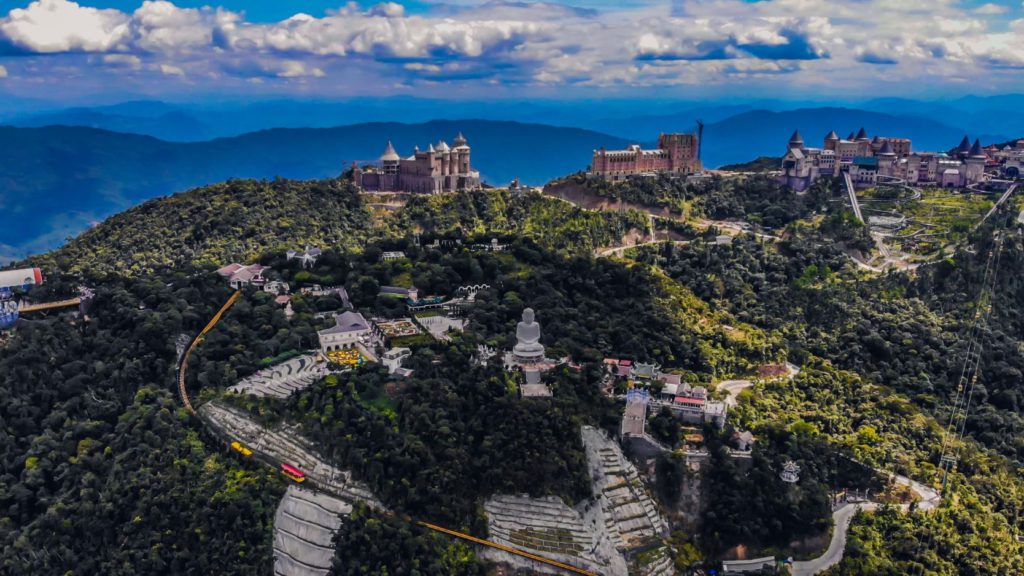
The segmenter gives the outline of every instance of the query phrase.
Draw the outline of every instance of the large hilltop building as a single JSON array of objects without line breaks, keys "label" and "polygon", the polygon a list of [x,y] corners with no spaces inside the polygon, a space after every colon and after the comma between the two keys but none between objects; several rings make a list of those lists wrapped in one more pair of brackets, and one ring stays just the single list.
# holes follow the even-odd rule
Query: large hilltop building
[{"label": "large hilltop building", "polygon": [[400,157],[390,140],[376,165],[364,168],[354,167],[353,178],[356,185],[368,192],[384,192],[431,193],[450,192],[480,188],[480,173],[471,169],[470,148],[465,137],[460,132],[455,138],[451,147],[443,140],[423,151],[416,147],[412,155],[405,158]]},{"label": "large hilltop building", "polygon": [[818,178],[835,176],[848,171],[855,186],[873,186],[881,180],[902,180],[909,184],[932,184],[944,187],[965,187],[982,181],[988,159],[978,140],[972,144],[966,136],[953,153],[913,152],[911,140],[903,138],[879,137],[870,138],[862,127],[859,132],[842,139],[833,131],[826,135],[821,148],[807,147],[799,131],[795,131],[789,141],[782,163],[781,182],[797,191],[805,190]]},{"label": "large hilltop building", "polygon": [[625,150],[607,150],[603,147],[594,151],[588,176],[615,181],[626,179],[631,176],[660,173],[683,174],[699,171],[701,167],[699,157],[699,141],[697,135],[681,133],[662,134],[659,136],[657,148],[653,150],[645,150],[638,144],[634,144]]}]

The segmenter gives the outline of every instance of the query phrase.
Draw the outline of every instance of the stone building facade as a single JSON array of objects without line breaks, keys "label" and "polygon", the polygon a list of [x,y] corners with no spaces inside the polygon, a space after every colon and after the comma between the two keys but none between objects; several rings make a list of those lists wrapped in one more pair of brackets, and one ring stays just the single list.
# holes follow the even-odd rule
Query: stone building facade
[{"label": "stone building facade", "polygon": [[400,157],[390,141],[375,166],[353,167],[353,178],[356,185],[368,192],[401,192],[429,194],[481,188],[480,173],[472,169],[470,158],[471,150],[465,137],[459,132],[450,147],[443,139],[435,145],[430,144],[425,152],[416,147],[412,155],[405,158]]},{"label": "stone building facade", "polygon": [[592,177],[616,181],[637,175],[661,173],[684,174],[695,172],[701,169],[699,158],[699,143],[697,135],[680,133],[662,134],[659,137],[656,150],[644,149],[636,143],[623,150],[607,150],[603,148],[593,151],[591,166],[588,175]]}]

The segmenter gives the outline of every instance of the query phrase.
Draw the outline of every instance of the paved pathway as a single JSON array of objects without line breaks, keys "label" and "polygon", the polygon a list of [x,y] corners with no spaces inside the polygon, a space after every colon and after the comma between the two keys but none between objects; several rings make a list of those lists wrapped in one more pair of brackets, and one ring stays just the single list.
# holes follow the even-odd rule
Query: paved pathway
[{"label": "paved pathway", "polygon": [[853,517],[858,510],[874,510],[878,504],[869,502],[854,504],[847,504],[837,509],[833,513],[834,527],[829,547],[823,555],[811,560],[793,562],[792,576],[809,576],[817,574],[839,563],[843,556],[847,540],[849,526]]},{"label": "paved pathway", "polygon": [[[751,380],[741,379],[736,379],[732,380],[723,380],[718,383],[716,389],[725,391],[728,395],[725,401],[726,405],[730,408],[737,406],[737,396],[744,390],[751,387],[755,382]],[[799,368],[792,364],[786,363],[788,374],[778,378],[793,378],[800,372]]]}]

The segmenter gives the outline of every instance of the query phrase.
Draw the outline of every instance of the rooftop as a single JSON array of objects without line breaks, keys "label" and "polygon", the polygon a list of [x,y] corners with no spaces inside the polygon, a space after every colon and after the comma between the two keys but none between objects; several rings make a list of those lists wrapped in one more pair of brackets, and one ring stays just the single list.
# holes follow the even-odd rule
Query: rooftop
[{"label": "rooftop", "polygon": [[346,311],[336,317],[336,326],[318,332],[320,335],[348,333],[369,330],[369,325],[363,316],[359,312]]}]

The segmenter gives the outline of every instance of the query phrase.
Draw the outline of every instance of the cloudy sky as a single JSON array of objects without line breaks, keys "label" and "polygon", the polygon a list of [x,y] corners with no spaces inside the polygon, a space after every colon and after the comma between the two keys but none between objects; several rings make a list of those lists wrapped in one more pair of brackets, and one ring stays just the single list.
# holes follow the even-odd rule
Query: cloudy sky
[{"label": "cloudy sky", "polygon": [[915,97],[1024,92],[1024,5],[1021,0],[983,2],[971,0],[571,0],[543,2],[428,2],[345,3],[319,0],[221,0],[213,5],[199,1],[63,0],[0,0],[0,95],[79,101],[140,96],[174,99],[245,95],[337,97],[409,95],[461,98],[589,98],[637,96],[697,99],[719,97],[829,98],[902,95]]}]

